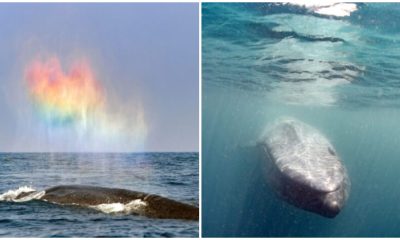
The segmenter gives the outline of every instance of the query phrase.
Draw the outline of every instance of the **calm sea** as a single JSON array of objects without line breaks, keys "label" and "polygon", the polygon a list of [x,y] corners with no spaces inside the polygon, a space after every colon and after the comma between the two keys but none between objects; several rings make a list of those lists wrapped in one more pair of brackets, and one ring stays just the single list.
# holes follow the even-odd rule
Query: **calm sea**
[{"label": "calm sea", "polygon": [[[0,153],[0,195],[10,191],[14,191],[25,186],[40,190],[53,186],[63,184],[81,184],[108,187],[121,188],[161,195],[169,198],[198,206],[198,153]],[[153,219],[141,216],[118,214],[108,214],[94,210],[83,208],[61,206],[40,201],[14,202],[0,201],[0,237],[7,237],[198,237],[198,221],[171,220],[167,219]]]}]

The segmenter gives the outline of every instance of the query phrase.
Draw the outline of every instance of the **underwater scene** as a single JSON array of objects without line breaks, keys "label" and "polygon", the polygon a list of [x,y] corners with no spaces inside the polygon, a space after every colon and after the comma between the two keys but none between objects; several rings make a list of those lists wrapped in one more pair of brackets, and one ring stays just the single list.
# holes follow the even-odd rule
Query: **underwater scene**
[{"label": "underwater scene", "polygon": [[294,4],[272,3],[202,3],[202,237],[400,237],[400,187],[399,173],[400,169],[400,78],[400,3],[337,3],[331,2],[317,4],[303,2]]}]

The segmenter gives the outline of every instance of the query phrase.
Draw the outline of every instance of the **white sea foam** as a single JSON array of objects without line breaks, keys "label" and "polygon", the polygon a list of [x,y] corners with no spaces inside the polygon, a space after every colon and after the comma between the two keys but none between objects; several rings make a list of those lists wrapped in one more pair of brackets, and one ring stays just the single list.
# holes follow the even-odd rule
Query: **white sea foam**
[{"label": "white sea foam", "polygon": [[309,10],[318,14],[325,15],[340,17],[350,16],[352,12],[356,11],[357,9],[357,5],[353,3],[346,3],[334,1],[297,1],[295,2],[290,2],[289,4],[301,6],[306,8]]},{"label": "white sea foam", "polygon": [[117,213],[132,214],[130,213],[142,214],[147,206],[147,202],[143,201],[140,199],[136,199],[126,204],[118,203],[102,204],[91,206],[90,207],[97,210],[101,211],[105,213]]},{"label": "white sea foam", "polygon": [[[19,189],[10,190],[0,195],[0,201],[4,201],[21,202],[29,201],[35,199],[40,199],[45,193],[45,191],[42,191],[38,192],[33,188],[29,186],[23,186],[21,187],[17,188]],[[29,192],[33,192],[22,198],[17,199],[18,196],[22,193],[27,193]]]},{"label": "white sea foam", "polygon": [[12,200],[15,202],[24,202],[36,199],[40,199],[45,195],[45,191],[37,191],[39,192],[34,192],[24,197],[18,199]]}]

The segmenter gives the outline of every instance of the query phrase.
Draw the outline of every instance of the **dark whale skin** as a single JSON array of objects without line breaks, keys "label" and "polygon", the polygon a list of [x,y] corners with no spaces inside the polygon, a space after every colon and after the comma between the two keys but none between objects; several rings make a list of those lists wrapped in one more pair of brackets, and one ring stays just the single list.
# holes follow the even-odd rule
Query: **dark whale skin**
[{"label": "dark whale skin", "polygon": [[266,133],[259,144],[266,178],[268,184],[277,194],[280,197],[289,203],[297,207],[320,215],[329,218],[334,218],[343,208],[349,195],[350,187],[350,183],[347,171],[332,144],[317,130],[306,124],[291,118],[282,118],[272,125]]},{"label": "dark whale skin", "polygon": [[[61,185],[46,189],[44,195],[38,200],[43,200],[48,202],[65,205],[93,206],[101,204],[121,203],[125,204],[138,199],[146,203],[144,210],[140,212],[140,214],[150,218],[173,219],[198,220],[199,216],[199,211],[198,207],[156,195],[123,189],[81,185]],[[24,195],[18,196],[18,198],[26,196],[26,192]]]}]

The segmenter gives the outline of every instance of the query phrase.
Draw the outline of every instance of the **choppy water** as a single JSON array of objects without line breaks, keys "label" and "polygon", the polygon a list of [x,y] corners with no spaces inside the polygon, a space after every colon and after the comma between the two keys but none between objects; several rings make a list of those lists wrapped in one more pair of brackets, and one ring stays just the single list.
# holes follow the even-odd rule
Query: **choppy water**
[{"label": "choppy water", "polygon": [[[61,184],[82,184],[107,187],[122,188],[156,194],[198,206],[198,153],[48,153],[0,153],[0,195],[10,190],[18,189],[23,186],[29,186],[38,190]],[[141,216],[118,214],[107,214],[97,210],[75,207],[67,207],[39,201],[31,201],[19,203],[0,201],[0,236],[5,237],[96,237],[100,236],[109,237],[198,237],[198,221],[192,221],[161,219],[153,219]]]},{"label": "choppy water", "polygon": [[[400,168],[400,77],[400,4],[357,4],[357,10],[347,17],[327,16],[299,6],[267,3],[225,4],[207,3],[203,6],[203,26],[202,59],[203,63],[202,142],[203,191],[202,210],[203,236],[312,236],[361,237],[400,236],[400,180],[399,176]],[[294,117],[318,129],[331,141],[348,170],[352,185],[349,199],[344,209],[336,218],[330,219],[296,208],[277,198],[265,183],[255,145],[267,124],[282,116]]]}]

